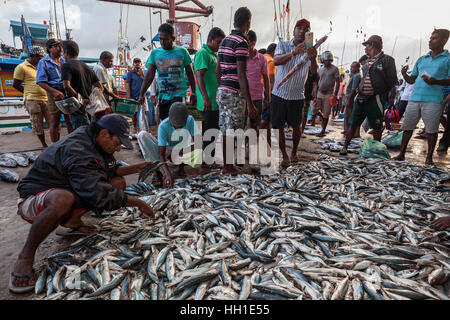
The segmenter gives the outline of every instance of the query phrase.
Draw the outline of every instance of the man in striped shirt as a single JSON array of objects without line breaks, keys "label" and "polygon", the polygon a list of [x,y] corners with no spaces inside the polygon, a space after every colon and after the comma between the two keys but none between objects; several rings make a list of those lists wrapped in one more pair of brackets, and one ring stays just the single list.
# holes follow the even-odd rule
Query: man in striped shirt
[{"label": "man in striped shirt", "polygon": [[[247,34],[250,29],[251,21],[251,13],[249,9],[245,7],[241,7],[236,12],[234,16],[234,29],[231,34],[224,39],[219,47],[217,68],[216,73],[219,86],[216,99],[219,106],[219,126],[222,134],[224,166],[222,170],[222,174],[229,174],[234,175],[238,173],[238,169],[234,166],[234,159],[227,159],[226,140],[227,131],[232,130],[244,129],[246,117],[245,112],[246,108],[251,119],[256,118],[256,109],[252,101],[250,94],[246,71],[249,54],[249,45],[247,39]],[[234,142],[233,145],[229,148],[234,148]]]},{"label": "man in striped shirt", "polygon": [[[290,161],[297,162],[297,151],[301,135],[300,127],[302,118],[302,108],[304,107],[305,95],[305,83],[310,69],[312,74],[317,74],[318,66],[316,59],[317,57],[317,50],[313,48],[306,49],[305,42],[305,35],[310,29],[310,21],[303,19],[297,22],[293,33],[294,39],[287,41],[280,41],[276,49],[274,59],[275,65],[278,66],[275,81],[274,88],[272,94],[270,114],[273,128],[279,130],[279,146],[283,156],[282,167],[289,167]],[[285,147],[285,140],[284,127],[286,123],[293,127],[293,148],[290,160],[288,156]],[[285,77],[302,59],[304,55],[308,55],[309,60],[283,85],[278,88],[276,87]]]}]

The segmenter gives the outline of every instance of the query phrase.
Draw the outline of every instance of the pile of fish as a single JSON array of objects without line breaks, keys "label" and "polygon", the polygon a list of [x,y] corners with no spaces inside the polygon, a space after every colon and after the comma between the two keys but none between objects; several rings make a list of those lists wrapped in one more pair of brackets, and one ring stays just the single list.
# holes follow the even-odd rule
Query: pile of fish
[{"label": "pile of fish", "polygon": [[0,166],[5,167],[13,168],[18,167],[16,166],[26,167],[31,163],[35,161],[37,157],[35,153],[33,152],[27,152],[25,153],[6,153],[1,155],[0,158]]},{"label": "pile of fish", "polygon": [[[329,150],[333,152],[337,152],[341,151],[344,145],[344,141],[338,141],[334,139],[321,139],[317,140],[314,140],[313,142],[321,145],[321,149],[325,150]],[[348,153],[353,153],[358,154],[360,153],[360,149],[363,142],[363,139],[359,138],[354,138],[349,145],[348,149]]]},{"label": "pile of fish", "polygon": [[[320,126],[315,127],[306,125],[308,126],[305,127],[304,134],[309,135],[317,135],[322,131],[322,127]],[[327,133],[333,132],[333,130],[327,128],[325,131]]]},{"label": "pile of fish", "polygon": [[78,240],[66,250],[52,255],[39,275],[35,299],[152,299],[225,300],[342,299],[367,300],[449,299],[450,281],[450,232],[433,230],[429,225],[433,220],[450,214],[450,187],[444,184],[450,180],[450,171],[376,159],[338,159],[321,155],[318,161],[292,167],[278,175],[258,176],[246,175],[227,177],[214,172],[194,179],[176,180],[173,189],[152,189],[141,198],[162,215],[153,221],[140,214],[136,209],[124,208],[99,221],[98,233]]},{"label": "pile of fish", "polygon": [[[16,166],[27,167],[31,163],[36,160],[37,156],[34,152],[28,152],[24,153],[7,153],[0,155],[0,167],[13,168],[18,167]],[[19,182],[19,175],[11,169],[0,168],[0,180],[8,182]]]}]

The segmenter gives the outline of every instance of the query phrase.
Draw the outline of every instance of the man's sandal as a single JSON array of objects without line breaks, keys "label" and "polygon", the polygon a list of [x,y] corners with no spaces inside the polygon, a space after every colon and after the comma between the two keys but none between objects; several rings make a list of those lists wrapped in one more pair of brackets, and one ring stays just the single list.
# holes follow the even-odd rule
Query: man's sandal
[{"label": "man's sandal", "polygon": [[35,284],[28,286],[23,287],[19,286],[15,286],[13,282],[13,277],[18,278],[27,278],[28,280],[32,279],[35,274],[35,272],[34,267],[30,273],[31,274],[25,275],[14,272],[11,273],[9,284],[9,289],[11,292],[19,294],[26,293],[33,291],[35,287]]}]

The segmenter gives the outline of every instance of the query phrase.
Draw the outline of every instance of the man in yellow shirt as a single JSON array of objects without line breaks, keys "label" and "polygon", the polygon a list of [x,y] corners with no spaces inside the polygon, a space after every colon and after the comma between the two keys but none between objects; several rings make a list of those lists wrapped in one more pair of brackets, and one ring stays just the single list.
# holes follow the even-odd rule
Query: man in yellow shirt
[{"label": "man in yellow shirt", "polygon": [[43,121],[44,117],[48,125],[49,121],[49,115],[47,107],[47,96],[46,91],[36,84],[37,63],[45,56],[45,52],[43,48],[38,46],[33,46],[29,48],[29,58],[15,68],[13,87],[23,93],[25,107],[30,115],[33,131],[38,137],[41,142],[43,147],[46,148],[45,136],[44,132]]}]

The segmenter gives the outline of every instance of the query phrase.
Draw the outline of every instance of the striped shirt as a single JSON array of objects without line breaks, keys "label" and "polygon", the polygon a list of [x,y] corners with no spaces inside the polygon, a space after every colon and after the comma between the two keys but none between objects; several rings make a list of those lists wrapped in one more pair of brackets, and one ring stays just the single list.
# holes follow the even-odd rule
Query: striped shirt
[{"label": "striped shirt", "polygon": [[[284,65],[277,66],[277,69],[274,86],[272,93],[273,94],[285,100],[305,100],[305,84],[311,63],[310,59],[284,84],[279,88],[276,87],[294,67],[298,64],[302,57],[302,56],[307,54],[305,51],[304,53],[296,56],[291,59]],[[278,43],[275,53],[275,55],[282,55],[290,53],[295,50],[294,38],[292,40]]]},{"label": "striped shirt", "polygon": [[223,40],[219,48],[218,55],[219,64],[221,73],[221,77],[219,89],[230,91],[234,93],[238,93],[240,89],[239,80],[237,70],[237,62],[239,61],[246,62],[249,55],[249,48],[248,43],[243,34],[236,30],[233,30],[232,33]]},{"label": "striped shirt", "polygon": [[374,89],[371,81],[370,70],[370,69],[373,64],[378,58],[380,56],[381,52],[376,56],[367,60],[368,66],[366,77],[365,77],[363,85],[362,94],[366,96],[373,96],[374,94]]}]

